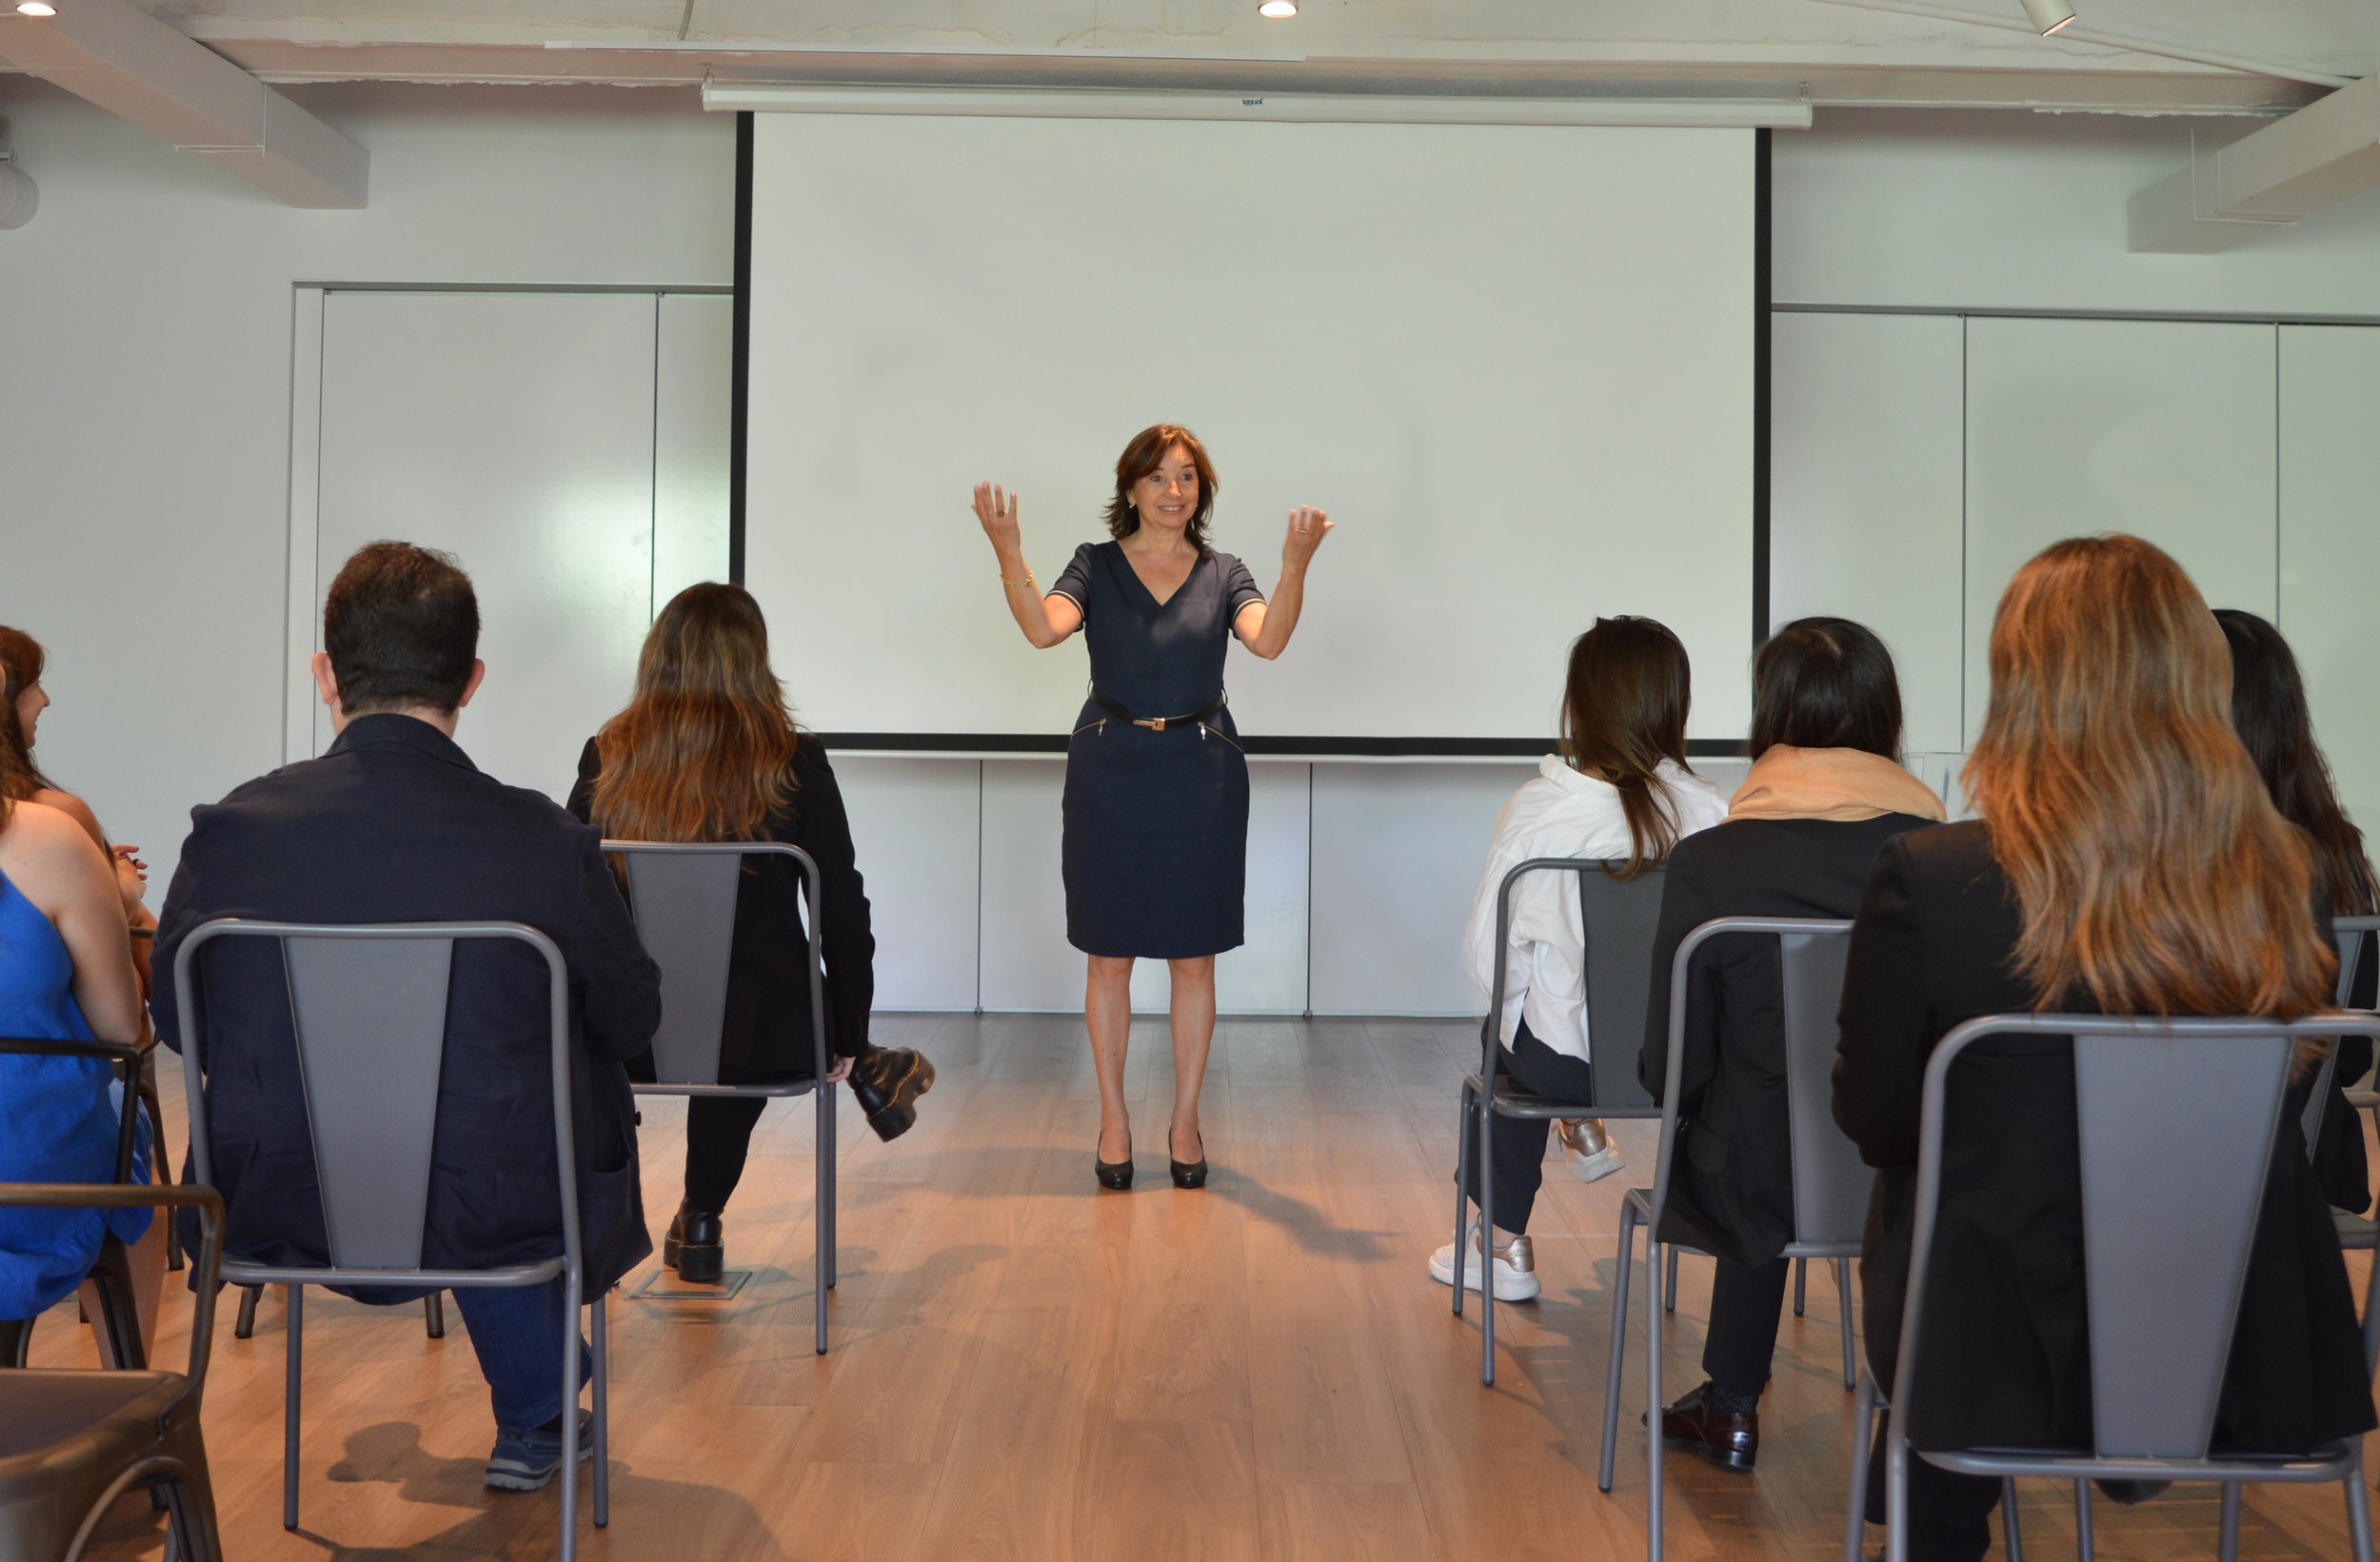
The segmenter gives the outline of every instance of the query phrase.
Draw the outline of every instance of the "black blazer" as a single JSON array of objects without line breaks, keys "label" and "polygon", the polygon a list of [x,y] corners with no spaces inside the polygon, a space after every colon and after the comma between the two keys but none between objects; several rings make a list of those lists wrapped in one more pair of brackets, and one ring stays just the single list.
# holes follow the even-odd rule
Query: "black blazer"
[{"label": "black blazer", "polygon": [[[772,857],[749,864],[739,889],[723,1042],[721,1080],[731,1083],[810,1076],[814,1071],[806,954],[802,919],[803,875],[791,860]],[[818,862],[825,908],[820,929],[830,1056],[855,1057],[866,1050],[873,994],[871,915],[839,787],[823,743],[802,733],[791,764],[795,789],[787,806],[767,820],[764,838],[800,847]],[[582,821],[590,819],[592,788],[601,767],[597,746],[591,738],[585,747],[567,806]],[[636,1067],[649,1078],[649,1061]]]},{"label": "black blazer", "polygon": [[[2072,1042],[2009,1038],[1962,1062],[1946,1134],[1923,1394],[1909,1431],[1918,1449],[2089,1444],[2091,1406]],[[2032,1010],[2034,995],[2007,969],[2021,916],[1981,822],[1963,822],[1897,839],[1880,852],[1853,935],[1835,1080],[1835,1117],[1878,1171],[1862,1261],[1868,1357],[1876,1379],[1890,1395],[1909,1270],[1923,1067],[1934,1044],[1957,1023],[1983,1015]],[[2298,1126],[2299,1086],[2277,1137],[2217,1415],[2217,1446],[2291,1453],[2374,1427],[2373,1407],[2346,1267]]]},{"label": "black blazer", "polygon": [[[197,809],[159,921],[153,1014],[161,1040],[179,1049],[181,1031],[171,970],[180,942],[200,923],[221,916],[337,923],[463,919],[514,919],[541,930],[562,949],[571,979],[576,1183],[588,1285],[610,1286],[650,1252],[641,1197],[632,1097],[623,1060],[646,1047],[659,1017],[658,973],[637,940],[625,904],[589,831],[540,794],[504,785],[478,771],[453,741],[421,720],[381,713],[354,718],[323,757],[287,766]],[[562,1251],[555,1184],[545,966],[533,951],[516,944],[474,943],[456,947],[433,1147],[424,1265],[484,1267],[539,1259]],[[201,961],[215,1176],[228,1207],[228,1252],[254,1262],[327,1262],[327,1240],[279,950],[259,940],[211,944]]]},{"label": "black blazer", "polygon": [[[1779,968],[1774,940],[1736,938],[1703,949],[1691,975],[1681,1078],[1680,1130],[1659,1236],[1745,1266],[1767,1262],[1793,1237],[1793,1192]],[[1890,813],[1865,821],[1739,819],[1686,837],[1670,853],[1654,951],[1655,977],[1639,1066],[1640,1083],[1659,1102],[1664,1089],[1669,1041],[1671,972],[1679,944],[1702,921],[1732,916],[1844,919],[1854,913],[1877,851],[1885,841],[1934,821]]]}]

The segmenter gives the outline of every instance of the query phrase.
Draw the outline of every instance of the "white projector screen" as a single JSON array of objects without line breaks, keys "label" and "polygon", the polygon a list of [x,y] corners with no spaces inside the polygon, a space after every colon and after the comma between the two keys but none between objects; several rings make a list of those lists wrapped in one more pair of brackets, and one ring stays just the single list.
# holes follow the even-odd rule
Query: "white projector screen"
[{"label": "white projector screen", "polygon": [[969,499],[979,480],[1020,492],[1025,554],[1045,587],[1101,524],[1118,452],[1144,425],[1179,422],[1201,436],[1219,470],[1214,545],[1243,558],[1269,596],[1291,506],[1320,505],[1338,524],[1313,564],[1296,640],[1277,662],[1232,650],[1227,689],[1241,730],[1261,747],[1302,737],[1428,753],[1555,732],[1567,643],[1601,614],[1650,614],[1681,635],[1696,667],[1695,739],[1739,740],[1748,721],[1754,573],[1755,131],[1717,129],[1035,119],[767,112],[757,114],[752,179],[744,578],[769,614],[777,663],[805,724],[827,733],[937,739],[1067,732],[1088,679],[1081,641],[1036,652],[1016,630]]}]

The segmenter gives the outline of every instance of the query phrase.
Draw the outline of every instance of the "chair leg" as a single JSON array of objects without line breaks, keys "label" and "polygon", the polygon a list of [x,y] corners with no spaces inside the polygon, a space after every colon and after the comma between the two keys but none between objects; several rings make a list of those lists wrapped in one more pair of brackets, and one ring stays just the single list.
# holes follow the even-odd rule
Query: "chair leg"
[{"label": "chair leg", "polygon": [[2022,1562],[2022,1545],[2016,1484],[2013,1477],[2003,1478],[2001,1506],[2005,1552],[2010,1562]]},{"label": "chair leg", "polygon": [[2093,1562],[2095,1555],[2091,1482],[2085,1478],[2079,1478],[2074,1482],[2076,1512],[2077,1551],[2079,1562]]},{"label": "chair leg", "polygon": [[[1481,1261],[1482,1386],[1493,1387],[1495,1379],[1495,1348],[1496,1304],[1493,1276],[1493,1179],[1491,1152],[1494,1114],[1492,1099],[1482,1099],[1478,1115],[1478,1127],[1476,1137],[1478,1149],[1477,1194],[1481,1213],[1478,1243]],[[1467,1284],[1468,1248],[1458,1246],[1456,1276],[1458,1287]]]},{"label": "chair leg", "polygon": [[[2222,1484],[2219,1541],[2219,1556],[2222,1562],[2237,1562],[2242,1509],[2243,1487],[2240,1482],[2227,1481]],[[2360,1485],[2360,1481],[2350,1481],[2354,1485]]]},{"label": "chair leg", "polygon": [[1885,1464],[1887,1520],[1886,1562],[1909,1562],[1908,1532],[1909,1528],[1908,1473],[1909,1451],[1905,1435],[1897,1426],[1887,1429]]},{"label": "chair leg", "polygon": [[[153,1180],[160,1186],[172,1187],[175,1180],[162,1135],[162,1111],[155,1080],[153,1060],[144,1059],[139,1070],[139,1094],[151,1127],[151,1157]],[[169,1218],[169,1212],[161,1212],[160,1217],[167,1220],[164,1234],[166,1267],[170,1272],[181,1272],[185,1267],[185,1257],[179,1241],[177,1225]]]},{"label": "chair leg", "polygon": [[235,1338],[245,1340],[252,1337],[256,1314],[262,1288],[258,1286],[242,1287],[242,1296],[234,1332]]},{"label": "chair leg", "polygon": [[132,1288],[129,1256],[120,1243],[111,1238],[104,1242],[94,1264],[87,1278],[98,1296],[97,1326],[106,1342],[111,1365],[119,1370],[146,1370],[147,1365]]},{"label": "chair leg", "polygon": [[607,1526],[609,1515],[607,1406],[608,1372],[607,1295],[598,1292],[591,1308],[593,1368],[593,1521],[598,1529]]},{"label": "chair leg", "polygon": [[[1648,1473],[1648,1562],[1661,1562],[1663,1544],[1664,1449],[1660,1421],[1665,1405],[1663,1394],[1663,1315],[1674,1301],[1675,1279],[1666,1289],[1656,1283],[1648,1290],[1648,1409],[1646,1414]],[[1647,1225],[1648,1276],[1658,1278],[1664,1248],[1653,1228]],[[1673,1264],[1677,1252],[1673,1245],[1665,1250]],[[1670,1301],[1663,1300],[1664,1288],[1670,1293]]]},{"label": "chair leg", "polygon": [[1458,1090],[1458,1158],[1453,1243],[1456,1255],[1457,1275],[1453,1290],[1452,1313],[1459,1318],[1463,1312],[1465,1288],[1461,1282],[1463,1256],[1464,1229],[1471,1192],[1472,1160],[1461,1152],[1472,1132],[1471,1090],[1467,1080]]},{"label": "chair leg", "polygon": [[29,1361],[30,1342],[35,1319],[0,1319],[0,1368],[24,1369]]},{"label": "chair leg", "polygon": [[1793,1314],[1797,1318],[1804,1317],[1806,1310],[1807,1273],[1807,1258],[1796,1258],[1794,1264]]},{"label": "chair leg", "polygon": [[818,1091],[814,1175],[815,1295],[815,1352],[823,1356],[828,1349],[827,1292],[832,1283],[833,1219],[831,1204],[834,1109],[831,1085],[822,1085]]},{"label": "chair leg", "polygon": [[2369,1495],[2362,1474],[2362,1459],[2357,1457],[2344,1481],[2353,1562],[2373,1562],[2373,1545]]},{"label": "chair leg", "polygon": [[1608,1494],[1613,1483],[1627,1322],[1630,1279],[1636,1221],[1635,1205],[1623,1196],[1622,1201],[1610,1328],[1602,1441],[1598,1472],[1598,1490]]},{"label": "chair leg", "polygon": [[1849,1258],[1839,1257],[1834,1263],[1838,1297],[1839,1328],[1842,1355],[1843,1383],[1847,1390],[1854,1387],[1856,1376],[1850,1262]]},{"label": "chair leg", "polygon": [[1664,1283],[1662,1287],[1663,1311],[1675,1314],[1676,1306],[1679,1249],[1673,1244],[1667,1250],[1667,1258]]},{"label": "chair leg", "polygon": [[425,1298],[426,1335],[429,1339],[444,1339],[446,1332],[445,1315],[443,1304],[443,1293],[433,1293]]},{"label": "chair leg", "polygon": [[579,1430],[577,1412],[582,1382],[579,1315],[583,1301],[583,1275],[574,1265],[565,1272],[565,1304],[564,1309],[562,1446],[560,1474],[560,1562],[575,1562]]},{"label": "chair leg", "polygon": [[[823,1141],[825,1146],[824,1191],[822,1203],[826,1239],[824,1258],[824,1289],[832,1291],[838,1283],[838,1211],[836,1194],[838,1172],[838,1119],[833,1102],[829,1098],[824,1111]],[[822,1339],[820,1350],[823,1353],[824,1345]]]},{"label": "chair leg", "polygon": [[1864,1376],[1857,1382],[1849,1476],[1849,1493],[1844,1544],[1844,1562],[1864,1562],[1864,1553],[1868,1469],[1878,1396],[1873,1382]]},{"label": "chair leg", "polygon": [[303,1285],[287,1285],[287,1319],[285,1411],[284,1529],[293,1531],[297,1528],[299,1513],[298,1491],[301,1403]]}]

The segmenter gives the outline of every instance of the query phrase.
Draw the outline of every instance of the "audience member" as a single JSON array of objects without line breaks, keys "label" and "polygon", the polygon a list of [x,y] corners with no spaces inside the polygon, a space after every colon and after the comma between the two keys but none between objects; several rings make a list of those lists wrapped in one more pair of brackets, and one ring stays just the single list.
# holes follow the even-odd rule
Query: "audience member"
[{"label": "audience member", "polygon": [[[2335,915],[2370,915],[2380,908],[2373,869],[2365,855],[2363,837],[2337,801],[2327,761],[2317,743],[2296,659],[2275,626],[2241,609],[2221,609],[2215,613],[2231,650],[2232,671],[2231,722],[2281,815],[2306,832],[2313,848],[2318,892]],[[2372,1045],[2367,1038],[2343,1040],[2313,1154],[2316,1176],[2332,1206],[2357,1212],[2370,1208],[2371,1193],[2362,1124],[2344,1095],[2372,1065]],[[2371,1008],[2380,986],[2380,956],[2368,937],[2349,1000],[2353,1007]]]},{"label": "audience member", "polygon": [[[1512,795],[1500,813],[1466,931],[1466,958],[1473,982],[1483,998],[1493,998],[1499,891],[1505,875],[1519,862],[1539,857],[1623,860],[1615,876],[1626,879],[1666,860],[1681,839],[1716,823],[1725,810],[1720,792],[1685,763],[1685,730],[1690,702],[1690,666],[1684,647],[1668,628],[1648,617],[1599,618],[1571,647],[1563,703],[1562,752],[1542,757],[1538,775]],[[1574,874],[1543,869],[1521,878],[1511,894],[1503,1008],[1497,1018],[1503,1070],[1531,1092],[1559,1098],[1592,1100],[1582,903]],[[1525,1301],[1541,1291],[1527,1229],[1541,1177],[1550,1126],[1543,1118],[1499,1122],[1493,1137],[1490,1174],[1497,1222],[1490,1260],[1496,1298]],[[1591,1181],[1618,1170],[1620,1161],[1599,1120],[1577,1119],[1559,1125],[1565,1157],[1580,1178]],[[1475,1216],[1463,1245],[1461,1284],[1480,1289],[1482,1234]],[[1457,1284],[1457,1248],[1451,1242],[1430,1256],[1430,1275],[1441,1284]],[[1467,1136],[1460,1152],[1467,1164],[1477,1154]]]},{"label": "audience member", "polygon": [[[1754,662],[1753,767],[1720,825],[1680,843],[1670,862],[1654,952],[1655,981],[1638,1072],[1656,1101],[1665,1090],[1670,1031],[1670,974],[1680,943],[1703,921],[1725,917],[1847,919],[1855,911],[1874,859],[1886,840],[1945,818],[1940,799],[1897,762],[1903,715],[1894,662],[1883,642],[1858,623],[1822,616],[1787,623],[1760,646]],[[1707,1380],[1662,1412],[1661,1436],[1736,1470],[1752,1470],[1758,1451],[1758,1404],[1770,1377],[1791,1261],[1778,1256],[1794,1234],[1793,1176],[1779,960],[1774,940],[1740,937],[1704,947],[1695,962],[1683,1023],[1677,1137],[1659,1237],[1716,1257],[1703,1363]]]},{"label": "audience member", "polygon": [[[156,1020],[168,1046],[186,1037],[169,975],[178,946],[198,925],[220,916],[330,923],[512,919],[541,930],[564,952],[570,979],[576,1188],[588,1295],[600,1295],[649,1252],[639,1183],[633,1100],[624,1060],[645,1049],[659,1018],[658,980],[592,831],[535,792],[506,786],[476,770],[451,734],[480,681],[477,603],[469,580],[449,557],[385,541],[360,549],[330,584],[313,675],[337,734],[327,752],[240,786],[217,805],[198,807],[161,918]],[[509,942],[457,945],[440,1080],[423,1261],[427,1267],[483,1268],[548,1258],[563,1250],[553,1137],[546,967],[531,950]],[[280,954],[270,942],[242,939],[210,945],[202,970],[214,1176],[228,1206],[227,1251],[257,1262],[316,1264],[327,1260],[324,1218]],[[489,1389],[498,1435],[485,1476],[491,1488],[535,1490],[561,1465],[563,1284],[454,1292]],[[378,1290],[367,1300],[407,1300],[419,1294]]]},{"label": "audience member", "polygon": [[[1869,1363],[1889,1398],[1908,1283],[1922,1074],[1934,1043],[1964,1019],[2011,1010],[2295,1018],[2328,1007],[2334,967],[2308,842],[2276,813],[2229,722],[2230,669],[2221,633],[2198,592],[2172,558],[2137,538],[2113,536],[2056,543],[2018,571],[2002,598],[1989,640],[1990,700],[1964,778],[1981,819],[1897,837],[1879,853],[1853,935],[1835,1081],[1835,1116],[1878,1173],[1863,1262]],[[2002,1044],[1954,1078],[1927,1345],[1910,1438],[1917,1450],[2091,1445],[2092,1389],[2071,1043]],[[2353,1299],[2333,1227],[2291,1110],[2276,1135],[2213,1440],[2231,1449],[2299,1453],[2375,1425]],[[1954,1473],[1912,1460],[1909,1554],[1925,1562],[1971,1562],[1985,1555],[1999,1482]]]},{"label": "audience member", "polygon": [[[912,1125],[916,1101],[935,1081],[933,1066],[913,1050],[877,1048],[869,1040],[874,943],[867,901],[842,798],[823,743],[795,725],[769,661],[765,625],[755,600],[739,585],[704,583],[685,588],[667,603],[645,637],[632,701],[585,745],[569,807],[608,838],[658,841],[777,840],[802,848],[819,864],[823,907],[817,907],[825,980],[829,1081],[847,1079],[876,1134],[889,1141]],[[788,858],[751,859],[738,891],[719,1078],[732,1084],[811,1076],[815,1069],[802,873]],[[688,1104],[684,1196],[664,1245],[664,1258],[689,1281],[717,1282],[724,1270],[724,1210],[742,1175],[763,1097],[695,1097]]]},{"label": "audience member", "polygon": [[[12,747],[0,742],[0,1036],[23,1039],[137,1041],[144,1032],[142,1014],[117,887],[107,858],[76,821],[58,809],[18,799],[24,771]],[[123,1086],[101,1059],[30,1055],[0,1055],[0,1182],[112,1182],[116,1177]],[[150,1210],[0,1209],[0,1320],[29,1320],[75,1291],[109,1237],[133,1245],[134,1292],[144,1342],[149,1337],[162,1281],[162,1232],[150,1236]],[[142,1117],[133,1170],[135,1180],[148,1179],[150,1126]]]}]

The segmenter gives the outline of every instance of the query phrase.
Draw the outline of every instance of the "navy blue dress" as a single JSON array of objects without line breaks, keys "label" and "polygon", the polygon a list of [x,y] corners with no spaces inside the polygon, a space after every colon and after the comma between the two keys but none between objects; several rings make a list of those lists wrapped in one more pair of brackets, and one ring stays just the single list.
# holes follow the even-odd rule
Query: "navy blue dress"
[{"label": "navy blue dress", "polygon": [[1101,700],[1139,718],[1179,718],[1207,711],[1222,699],[1224,661],[1235,618],[1247,603],[1263,600],[1244,564],[1231,555],[1206,550],[1175,594],[1160,604],[1137,576],[1118,542],[1082,544],[1049,590],[1075,602],[1083,612],[1093,685],[1070,740],[1063,796],[1062,864],[1070,944],[1094,956],[1180,959],[1217,954],[1241,944],[1249,787],[1246,764],[1227,708],[1200,721],[1155,730],[1116,716]]}]

